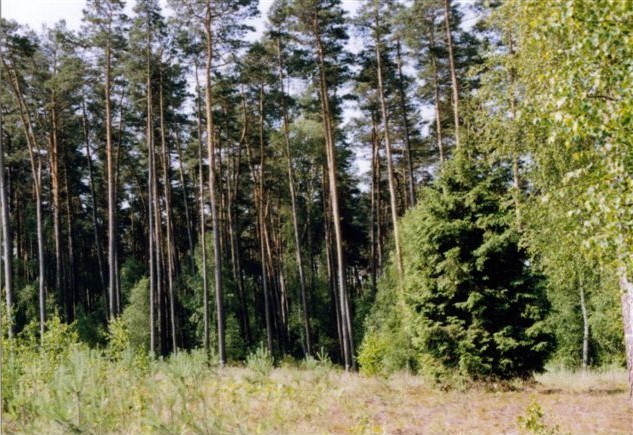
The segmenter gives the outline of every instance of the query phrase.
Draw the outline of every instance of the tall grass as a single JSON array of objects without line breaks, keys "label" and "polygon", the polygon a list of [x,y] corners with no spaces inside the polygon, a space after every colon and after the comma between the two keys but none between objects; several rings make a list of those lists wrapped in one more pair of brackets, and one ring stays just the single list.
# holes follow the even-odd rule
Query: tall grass
[{"label": "tall grass", "polygon": [[570,370],[557,368],[553,368],[543,373],[536,376],[536,381],[549,388],[570,392],[602,392],[609,393],[626,392],[626,387],[622,382],[623,377],[625,376],[623,367],[608,366],[584,371],[582,370]]},{"label": "tall grass", "polygon": [[[542,420],[536,411],[526,412],[532,400],[537,400],[548,420],[543,424],[560,423],[563,430],[580,421],[579,431],[594,431],[593,421],[603,418],[601,425],[612,424],[611,433],[628,426],[629,421],[616,419],[622,412],[618,404],[625,397],[626,376],[622,369],[613,369],[587,373],[551,371],[539,376],[535,387],[530,385],[522,391],[438,391],[419,377],[409,374],[397,374],[387,378],[346,373],[335,367],[324,354],[295,365],[286,363],[276,369],[269,354],[262,347],[249,357],[245,366],[221,368],[202,351],[182,352],[169,358],[157,359],[125,346],[120,331],[113,331],[116,345],[102,350],[90,349],[80,343],[72,330],[53,321],[41,348],[34,334],[28,332],[18,339],[4,342],[3,367],[4,433],[70,433],[304,433],[465,432],[517,432],[517,417],[524,414],[524,426],[536,427]],[[571,412],[581,407],[586,423]],[[567,423],[564,417],[573,414],[573,422]],[[508,407],[504,412],[491,411],[501,407]],[[564,404],[569,410],[557,409]]]}]

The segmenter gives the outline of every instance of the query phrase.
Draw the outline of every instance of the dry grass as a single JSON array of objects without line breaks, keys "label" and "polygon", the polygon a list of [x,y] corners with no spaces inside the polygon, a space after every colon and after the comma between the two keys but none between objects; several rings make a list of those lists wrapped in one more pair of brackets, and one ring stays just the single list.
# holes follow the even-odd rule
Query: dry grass
[{"label": "dry grass", "polygon": [[[549,373],[539,377],[536,383],[510,391],[488,391],[484,388],[444,392],[428,387],[418,376],[398,375],[388,379],[370,378],[352,374],[334,373],[329,376],[326,389],[315,392],[310,390],[311,381],[304,385],[305,395],[313,397],[308,407],[281,417],[283,424],[270,432],[301,433],[333,433],[456,434],[478,434],[523,433],[517,422],[519,416],[524,416],[532,403],[538,403],[544,412],[544,424],[551,428],[558,427],[559,433],[595,434],[600,433],[633,434],[633,412],[627,400],[626,375],[622,370],[599,373]],[[271,380],[278,385],[291,384],[292,373],[276,369]],[[261,414],[251,413],[249,419],[266,421],[271,414],[267,412]],[[303,415],[303,409],[311,410],[308,415]]]},{"label": "dry grass", "polygon": [[[518,386],[509,391],[487,385],[462,391],[441,391],[426,384],[422,378],[400,373],[387,379],[346,373],[326,366],[318,366],[310,370],[289,367],[264,370],[241,367],[211,369],[185,356],[175,361],[153,364],[144,374],[132,373],[121,365],[118,377],[112,378],[112,367],[104,363],[100,369],[87,372],[107,372],[111,376],[87,378],[83,389],[81,423],[74,410],[78,406],[73,395],[60,396],[55,390],[60,382],[40,386],[37,396],[54,398],[43,403],[32,398],[34,406],[24,411],[19,408],[5,416],[4,428],[6,433],[66,433],[70,430],[91,433],[169,433],[366,434],[479,434],[528,433],[518,424],[518,417],[526,415],[531,405],[537,403],[544,413],[539,422],[547,428],[558,428],[558,433],[591,434],[633,434],[633,409],[629,404],[624,370],[595,373],[548,373],[538,377],[535,383]],[[22,404],[32,401],[26,395]]]},{"label": "dry grass", "polygon": [[[633,411],[629,405],[625,371],[615,371],[599,373],[549,373],[539,377],[536,383],[509,391],[492,391],[488,388],[472,388],[466,391],[453,391],[443,392],[430,387],[419,377],[402,374],[385,379],[345,373],[333,370],[318,372],[293,369],[275,369],[266,380],[251,383],[249,369],[231,368],[220,373],[220,379],[209,384],[209,395],[224,408],[221,430],[229,432],[306,434],[311,433],[469,434],[527,433],[518,425],[518,416],[524,416],[531,404],[538,403],[544,412],[543,423],[550,428],[558,428],[559,433],[595,434],[599,433],[622,434],[633,434]],[[230,387],[217,391],[217,381]]]}]

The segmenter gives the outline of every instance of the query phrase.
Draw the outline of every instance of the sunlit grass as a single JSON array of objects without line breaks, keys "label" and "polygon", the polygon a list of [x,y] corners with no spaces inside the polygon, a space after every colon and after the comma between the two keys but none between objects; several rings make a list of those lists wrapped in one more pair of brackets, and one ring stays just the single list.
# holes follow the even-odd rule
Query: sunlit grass
[{"label": "sunlit grass", "polygon": [[554,389],[567,392],[583,392],[590,393],[594,392],[617,393],[624,393],[627,388],[626,382],[622,381],[627,378],[624,369],[615,367],[606,367],[604,368],[594,369],[585,371],[581,370],[574,371],[559,369],[550,370],[536,376],[536,380],[544,386]]},{"label": "sunlit grass", "polygon": [[[633,414],[627,400],[626,373],[621,368],[582,373],[555,371],[539,375],[535,382],[514,385],[513,389],[475,387],[442,391],[420,377],[404,373],[384,378],[344,372],[327,361],[310,361],[273,367],[268,356],[262,352],[252,355],[247,364],[221,368],[208,364],[203,352],[183,353],[165,360],[153,360],[125,352],[115,358],[107,358],[100,352],[78,349],[68,352],[53,371],[47,373],[42,369],[51,362],[46,358],[39,361],[32,354],[19,373],[6,380],[12,384],[5,386],[4,432],[9,433],[189,433],[268,433],[272,434],[341,433],[361,434],[368,433],[528,433],[518,422],[533,421],[532,427],[557,428],[562,433],[630,433]],[[9,395],[6,387],[15,389]]]}]

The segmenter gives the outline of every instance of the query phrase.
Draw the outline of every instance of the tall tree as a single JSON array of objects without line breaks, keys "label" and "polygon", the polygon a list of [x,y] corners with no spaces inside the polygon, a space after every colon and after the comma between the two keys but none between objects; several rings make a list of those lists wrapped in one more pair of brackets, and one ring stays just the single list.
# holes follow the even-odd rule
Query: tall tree
[{"label": "tall tree", "polygon": [[222,366],[226,361],[225,314],[222,275],[222,267],[223,263],[220,240],[220,221],[218,216],[219,200],[218,202],[219,190],[217,184],[218,177],[216,161],[217,149],[217,133],[214,121],[214,76],[216,61],[226,50],[235,49],[240,45],[235,41],[249,29],[243,23],[249,17],[255,15],[257,11],[255,3],[251,1],[239,2],[228,0],[179,0],[172,2],[173,7],[195,23],[195,30],[203,36],[205,55],[204,82],[205,86],[205,113],[207,150],[209,166],[209,188],[214,254],[215,295],[218,345],[218,355]]},{"label": "tall tree", "polygon": [[451,4],[451,0],[444,0],[444,17],[446,36],[446,43],[448,51],[449,68],[451,80],[452,102],[454,122],[454,130],[455,146],[458,150],[460,146],[460,121],[459,98],[459,84],[457,76],[457,70],[454,49],[452,29]]},{"label": "tall tree", "polygon": [[372,15],[373,23],[370,24],[374,45],[378,91],[378,98],[380,102],[380,109],[383,127],[383,135],[385,143],[386,159],[387,170],[390,198],[390,204],[395,252],[395,259],[398,272],[401,278],[404,273],[402,261],[401,244],[398,228],[398,219],[397,202],[391,134],[389,122],[389,115],[387,105],[387,98],[384,80],[383,58],[387,56],[384,41],[384,35],[386,28],[380,17],[383,16],[385,11],[380,9],[389,8],[389,3],[382,3],[375,1],[370,4],[370,9]]},{"label": "tall tree", "polygon": [[[1,61],[4,69],[7,73],[15,101],[18,109],[21,126],[28,150],[35,200],[38,268],[38,288],[40,339],[43,340],[45,327],[45,305],[46,289],[45,240],[42,205],[43,201],[43,165],[44,153],[41,136],[43,132],[36,124],[38,120],[37,109],[29,105],[24,88],[24,78],[26,74],[25,68],[29,66],[37,68],[37,63],[33,61],[38,48],[32,37],[13,34],[11,38],[7,52],[2,57]],[[37,104],[38,96],[32,96],[30,100]]]},{"label": "tall tree", "polygon": [[113,68],[113,60],[120,48],[121,43],[120,34],[125,17],[124,10],[125,3],[121,0],[89,0],[87,6],[84,10],[84,20],[94,45],[102,50],[99,58],[102,62],[105,111],[104,117],[107,191],[108,239],[108,317],[113,320],[119,313],[117,301],[119,300],[119,270],[117,250],[118,246],[117,217],[116,176],[115,172],[116,160],[113,136],[112,90],[114,77]]},{"label": "tall tree", "polygon": [[288,30],[283,23],[283,11],[280,15],[282,19],[278,21],[274,10],[268,15],[272,25],[270,36],[276,46],[276,51],[278,74],[278,84],[280,89],[281,109],[283,124],[284,151],[285,155],[291,211],[297,268],[299,277],[300,293],[302,309],[304,336],[304,347],[306,355],[310,355],[312,351],[312,345],[308,307],[308,301],[303,255],[301,247],[301,237],[299,228],[295,174],[293,165],[290,141],[290,124],[288,104],[288,96],[286,92],[286,72],[285,59],[287,55],[285,46],[289,38]]},{"label": "tall tree", "polygon": [[46,142],[51,191],[51,199],[54,253],[54,282],[59,304],[63,307],[62,312],[66,320],[70,321],[74,319],[76,304],[76,289],[74,279],[75,264],[74,259],[73,229],[67,225],[75,213],[69,205],[72,195],[70,189],[80,176],[74,167],[75,161],[79,158],[76,146],[79,137],[78,133],[78,114],[81,96],[79,91],[82,86],[82,61],[77,54],[78,43],[73,33],[67,29],[63,21],[46,32],[42,41],[42,55],[46,64],[46,80],[42,83],[45,101],[45,121],[48,131]]},{"label": "tall tree", "polygon": [[[13,256],[11,247],[12,243],[11,226],[5,172],[4,147],[3,112],[2,100],[0,97],[0,222],[2,225],[2,230],[0,236],[3,262],[2,266],[3,270],[0,273],[4,272],[3,276],[4,280],[0,279],[0,286],[4,284],[6,300],[6,305],[8,324],[5,326],[8,332],[9,337],[13,337],[13,283],[12,260]],[[0,56],[4,48],[4,33],[1,12],[0,15]],[[4,83],[4,70],[2,62],[0,62],[0,83]]]},{"label": "tall tree", "polygon": [[333,105],[333,96],[330,88],[336,89],[340,82],[344,67],[341,63],[343,48],[342,44],[347,38],[344,26],[343,12],[338,1],[300,0],[291,3],[291,13],[297,20],[297,30],[315,50],[313,59],[318,73],[316,85],[320,103],[321,117],[325,138],[325,151],[327,166],[327,177],[329,208],[334,233],[336,274],[341,321],[343,357],[346,370],[355,367],[351,315],[348,295],[342,231],[337,170],[336,127],[336,109]]},{"label": "tall tree", "polygon": [[[267,189],[265,189],[266,153],[265,147],[267,138],[265,134],[266,127],[265,122],[266,115],[264,107],[265,88],[271,81],[272,71],[266,63],[268,53],[265,46],[259,42],[250,47],[243,60],[242,79],[251,89],[242,91],[242,121],[244,128],[244,140],[248,154],[248,158],[254,190],[254,203],[257,217],[260,252],[260,260],[262,292],[264,297],[264,306],[266,329],[266,341],[269,352],[274,353],[273,341],[272,306],[271,290],[269,284],[271,259],[268,250],[269,244],[267,226],[267,207],[269,199]],[[259,159],[255,159],[253,150],[254,146],[251,142],[259,145]],[[253,115],[249,115],[246,105],[258,108]],[[258,125],[256,129],[249,129],[248,126],[254,123]]]},{"label": "tall tree", "polygon": [[[549,307],[540,276],[531,269],[524,249],[520,248],[512,211],[504,206],[509,178],[507,168],[482,164],[480,157],[468,157],[462,148],[450,163],[446,164],[435,183],[421,192],[421,203],[403,219],[403,234],[406,241],[404,256],[406,269],[404,303],[404,310],[393,310],[393,301],[399,293],[398,284],[386,278],[380,291],[393,295],[381,295],[371,321],[375,327],[365,338],[368,342],[385,333],[394,340],[401,335],[408,335],[410,348],[422,371],[442,382],[457,374],[471,379],[523,378],[541,370],[553,346],[551,334],[547,330],[545,320]],[[394,349],[392,343],[385,342],[372,350],[379,355],[373,363],[366,351],[372,352],[371,345],[365,345],[360,359],[377,365],[380,370],[387,360],[395,359],[402,350]],[[387,313],[400,319],[382,318]],[[396,330],[384,332],[395,325]],[[472,149],[470,155],[478,155]]]}]

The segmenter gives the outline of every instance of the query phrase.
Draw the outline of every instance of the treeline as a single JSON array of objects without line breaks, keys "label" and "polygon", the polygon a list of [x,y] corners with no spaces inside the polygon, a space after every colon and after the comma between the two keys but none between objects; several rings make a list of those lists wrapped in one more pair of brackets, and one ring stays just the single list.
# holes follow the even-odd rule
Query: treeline
[{"label": "treeline", "polygon": [[[158,0],[137,0],[129,17],[121,0],[87,0],[81,30],[72,32],[62,22],[39,33],[11,21],[2,21],[2,118],[0,163],[5,331],[11,337],[35,320],[43,338],[47,320],[56,314],[76,327],[82,339],[96,346],[103,342],[107,324],[120,317],[135,346],[163,355],[200,346],[217,354],[220,362],[241,359],[262,342],[273,355],[301,357],[324,351],[347,368],[354,368],[360,342],[376,370],[410,367],[452,367],[466,354],[465,373],[493,374],[486,367],[531,356],[534,361],[500,374],[521,375],[540,368],[553,349],[559,363],[577,367],[623,361],[617,276],[627,286],[628,251],[629,139],[616,128],[631,106],[625,104],[625,62],[627,49],[616,50],[612,32],[624,39],[631,9],[576,2],[539,9],[538,2],[485,2],[463,5],[448,0],[364,1],[351,18],[336,0],[277,0],[271,6],[265,31],[256,40],[248,23],[257,13],[257,1],[170,0],[164,12]],[[582,20],[599,23],[582,31],[597,45],[596,54],[570,36]],[[505,335],[483,327],[462,337],[472,324],[508,325],[524,314],[526,320]],[[366,155],[370,170],[360,174],[356,155]],[[490,360],[481,359],[480,348],[494,349]],[[512,343],[532,327],[521,348]],[[616,243],[618,256],[605,248]],[[455,308],[438,315],[438,306]]]}]

